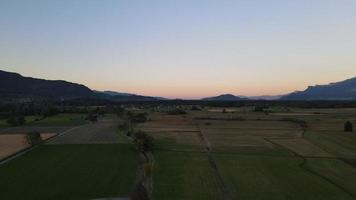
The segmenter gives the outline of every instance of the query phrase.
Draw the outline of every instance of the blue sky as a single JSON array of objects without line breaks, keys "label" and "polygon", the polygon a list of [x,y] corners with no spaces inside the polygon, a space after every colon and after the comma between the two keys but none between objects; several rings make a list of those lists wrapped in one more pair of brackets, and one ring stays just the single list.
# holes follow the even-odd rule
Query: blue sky
[{"label": "blue sky", "polygon": [[0,0],[0,69],[18,72],[24,75],[50,79],[62,79],[85,84],[93,89],[137,93],[147,95],[186,98],[195,98],[223,93],[232,93],[238,95],[252,95],[281,94],[303,89],[308,85],[321,84],[346,79],[356,75],[356,0],[268,0],[182,0],[178,1],[168,0],[155,1],[115,0]]}]

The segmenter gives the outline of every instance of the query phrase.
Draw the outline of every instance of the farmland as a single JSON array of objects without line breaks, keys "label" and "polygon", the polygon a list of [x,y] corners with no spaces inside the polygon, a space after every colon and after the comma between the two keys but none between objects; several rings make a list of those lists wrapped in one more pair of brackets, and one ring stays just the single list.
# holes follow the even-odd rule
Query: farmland
[{"label": "farmland", "polygon": [[[1,188],[0,199],[87,199],[117,197],[128,197],[136,178],[138,154],[134,146],[130,144],[126,137],[117,133],[117,119],[111,116],[101,118],[99,122],[94,124],[89,124],[83,121],[79,123],[67,122],[73,120],[82,119],[81,115],[71,115],[54,116],[43,122],[29,126],[16,127],[3,129],[0,135],[0,150],[8,150],[1,152],[7,155],[29,147],[24,138],[24,133],[35,130],[41,132],[44,140],[45,138],[54,134],[46,134],[50,131],[59,135],[34,148],[30,151],[10,161],[0,165]],[[73,116],[80,118],[75,119]]]},{"label": "farmland", "polygon": [[0,199],[31,199],[35,200],[42,199],[87,199],[104,197],[127,196],[131,186],[135,178],[136,152],[132,149],[130,145],[102,144],[92,144],[88,145],[44,145],[4,165],[0,166],[1,188]]},{"label": "farmland", "polygon": [[164,113],[151,113],[149,122],[142,124],[139,128],[146,131],[155,138],[156,147],[154,151],[155,161],[153,199],[352,199],[356,198],[355,185],[350,181],[356,178],[356,168],[342,159],[356,160],[356,133],[349,133],[343,132],[343,123],[348,120],[355,122],[356,111],[352,109],[294,109],[287,112],[276,109],[270,113],[256,112],[249,108],[231,108],[225,113],[221,112],[222,108],[210,108],[199,111],[190,111],[185,115],[168,115]]},{"label": "farmland", "polygon": [[[356,199],[356,187],[353,180],[356,180],[356,133],[343,131],[345,120],[356,124],[356,109],[309,109],[270,107],[268,111],[257,112],[251,107],[231,107],[222,112],[223,107],[209,107],[199,110],[191,110],[187,107],[186,114],[169,114],[164,110],[153,111],[149,109],[135,108],[130,111],[137,113],[148,112],[148,122],[134,124],[134,129],[143,131],[154,138],[153,159],[153,188],[151,196],[154,200],[207,199],[244,199],[293,199],[321,199]],[[55,133],[59,135],[20,157],[0,166],[0,175],[3,180],[0,185],[6,192],[0,194],[1,199],[21,199],[21,195],[26,195],[30,199],[86,199],[128,196],[136,179],[139,160],[139,154],[126,136],[118,131],[117,126],[121,120],[112,115],[100,118],[98,123],[85,122],[81,114],[62,114],[50,118],[31,123],[26,126],[0,129],[2,136],[11,135],[17,137],[26,131],[36,129],[43,133]],[[42,181],[31,184],[36,177],[44,177]],[[19,189],[22,193],[15,193]]]}]

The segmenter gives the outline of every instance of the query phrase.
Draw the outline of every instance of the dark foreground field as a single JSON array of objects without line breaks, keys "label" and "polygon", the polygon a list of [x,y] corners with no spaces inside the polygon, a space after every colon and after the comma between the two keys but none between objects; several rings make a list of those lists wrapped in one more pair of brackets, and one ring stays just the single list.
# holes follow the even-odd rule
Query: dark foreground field
[{"label": "dark foreground field", "polygon": [[356,157],[356,132],[350,133],[343,132],[343,123],[347,120],[356,121],[356,110],[350,109],[340,109],[294,110],[286,112],[277,110],[267,114],[263,112],[255,112],[246,108],[233,108],[226,113],[222,113],[221,107],[202,111],[190,111],[185,115],[174,116],[157,113],[151,114],[151,120],[140,127],[155,137],[156,147],[153,153],[155,157],[153,199],[157,200],[174,199],[197,199],[272,200],[282,200],[286,199],[297,200],[339,200],[356,199],[356,185],[353,180],[356,180],[356,168],[352,164]]},{"label": "dark foreground field", "polygon": [[[253,107],[229,108],[223,112],[221,107],[207,107],[202,110],[192,110],[186,108],[187,114],[171,115],[163,111],[156,112],[145,109],[134,109],[134,112],[149,112],[149,118],[147,122],[134,125],[135,130],[142,130],[154,138],[153,159],[153,187],[151,199],[156,200],[325,200],[349,200],[356,199],[356,132],[344,132],[343,127],[346,120],[356,124],[356,109],[304,109],[273,107],[264,112],[255,112]],[[60,116],[48,120],[43,128],[66,128],[66,133],[5,164],[0,166],[0,199],[27,199],[31,200],[48,199],[86,199],[116,197],[127,197],[137,179],[138,159],[139,155],[135,147],[125,135],[118,133],[117,124],[122,120],[110,115],[93,124],[81,123],[76,126],[66,126],[77,119]],[[13,134],[28,127],[4,128],[2,133]],[[38,124],[30,128],[42,127]]]},{"label": "dark foreground field", "polygon": [[24,155],[12,161],[0,166],[0,186],[1,190],[0,195],[0,199],[12,200],[26,199],[30,200],[51,199],[59,199],[57,200],[70,199],[76,200],[81,199],[88,199],[106,197],[127,197],[135,179],[137,160],[137,153],[131,145],[123,144],[88,144],[84,145],[43,145]]}]

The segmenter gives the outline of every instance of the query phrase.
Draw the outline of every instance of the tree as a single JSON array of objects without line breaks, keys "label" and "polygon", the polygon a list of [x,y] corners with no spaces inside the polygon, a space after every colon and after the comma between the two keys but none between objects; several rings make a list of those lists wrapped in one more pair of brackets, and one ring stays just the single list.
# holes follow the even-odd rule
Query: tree
[{"label": "tree", "polygon": [[143,123],[147,121],[148,119],[147,115],[149,114],[145,113],[137,113],[137,114],[130,111],[129,111],[125,114],[127,115],[127,119],[134,123]]},{"label": "tree", "polygon": [[98,120],[98,115],[96,113],[90,112],[89,112],[85,119],[90,121],[94,123],[96,123]]},{"label": "tree", "polygon": [[121,118],[119,117],[122,117],[125,113],[125,109],[121,107],[116,108],[116,112],[115,110],[117,117]]},{"label": "tree", "polygon": [[135,200],[149,200],[149,195],[146,188],[145,187],[141,181],[139,181],[135,186],[133,190],[131,191],[130,195],[130,199]]},{"label": "tree", "polygon": [[23,117],[25,116],[12,114],[6,121],[9,125],[13,126],[17,126],[24,125],[26,122],[25,118]]},{"label": "tree", "polygon": [[138,150],[142,152],[151,151],[153,148],[153,137],[150,136],[145,133],[146,132],[141,131],[137,131],[135,134],[135,137],[134,142],[136,143]]},{"label": "tree", "polygon": [[344,131],[347,132],[352,132],[353,130],[353,126],[351,122],[350,121],[346,121],[348,122],[345,122],[344,127]]},{"label": "tree", "polygon": [[269,108],[267,106],[255,106],[254,111],[257,112],[264,112],[266,108],[267,109]]},{"label": "tree", "polygon": [[170,115],[182,115],[187,114],[186,111],[180,108],[175,108],[175,109],[167,111],[167,114]]},{"label": "tree", "polygon": [[132,124],[130,120],[126,120],[124,121],[118,125],[119,130],[123,131],[127,136],[131,136],[131,134],[133,131],[133,129]]},{"label": "tree", "polygon": [[193,105],[191,108],[192,111],[198,111],[202,110],[200,107]]},{"label": "tree", "polygon": [[33,132],[29,132],[26,134],[26,138],[29,145],[33,146],[41,143],[42,141],[42,139],[40,133],[36,131],[31,131]]}]

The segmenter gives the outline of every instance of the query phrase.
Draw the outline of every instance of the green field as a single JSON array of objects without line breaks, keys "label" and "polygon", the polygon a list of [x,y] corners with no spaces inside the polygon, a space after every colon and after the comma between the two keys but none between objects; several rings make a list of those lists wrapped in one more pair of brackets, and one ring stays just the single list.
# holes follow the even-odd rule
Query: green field
[{"label": "green field", "polygon": [[347,133],[339,131],[340,132],[318,132],[313,131],[305,133],[305,137],[308,139],[319,146],[326,151],[330,153],[331,153],[337,157],[341,157],[345,158],[356,159],[356,134],[355,132],[351,133]]},{"label": "green field", "polygon": [[137,169],[137,153],[131,145],[122,144],[118,145],[106,144],[92,145],[43,145],[36,149],[10,162],[0,166],[0,186],[1,190],[0,195],[0,199],[14,200],[23,199],[33,200],[46,199],[74,199],[72,200],[106,197],[126,197],[134,183]]},{"label": "green field", "polygon": [[59,114],[49,117],[43,118],[45,119],[35,120],[40,118],[35,116],[26,117],[26,121],[27,121],[26,125],[35,126],[74,126],[83,124],[87,123],[85,120],[85,114],[78,114],[75,113],[71,114]]},{"label": "green field", "polygon": [[[356,167],[352,165],[356,162],[356,132],[343,132],[343,123],[349,120],[356,124],[356,109],[316,109],[270,108],[270,113],[254,112],[252,107],[246,108],[229,108],[227,113],[221,113],[222,108],[207,108],[201,111],[190,111],[185,115],[168,115],[163,112],[150,112],[149,119],[146,123],[136,124],[135,129],[143,130],[154,138],[153,163],[153,183],[152,200],[198,200],[202,199],[263,200],[347,200],[356,199]],[[137,178],[138,153],[132,144],[92,144],[88,145],[44,145],[0,167],[0,187],[4,192],[0,192],[0,199],[32,199],[88,199],[106,197],[126,197]],[[91,124],[72,131],[70,135],[66,135],[68,141],[77,138],[90,141],[108,141],[98,139],[102,137],[111,139],[109,132],[116,127],[116,116],[107,115],[103,123]],[[28,126],[73,126],[86,123],[82,114],[61,114],[37,121],[29,117]],[[79,144],[85,141],[75,141]]]},{"label": "green field", "polygon": [[153,199],[158,200],[162,200],[201,199],[212,200],[217,199],[221,196],[218,185],[211,168],[210,168],[208,159],[204,154],[198,153],[192,153],[168,151],[155,151],[154,154],[155,158],[154,181]]},{"label": "green field", "polygon": [[[218,184],[220,175],[229,192],[229,198],[246,200],[255,199],[267,200],[284,199],[299,200],[330,199],[339,200],[356,199],[355,187],[353,182],[356,178],[356,168],[338,159],[341,158],[356,159],[356,133],[343,133],[343,123],[348,120],[354,120],[356,116],[355,109],[290,109],[286,112],[280,108],[272,108],[273,113],[269,114],[254,112],[250,109],[232,108],[229,113],[223,115],[220,108],[213,108],[202,111],[190,111],[187,115],[174,117],[156,113],[151,116],[151,122],[141,125],[142,129],[148,131],[156,140],[154,179],[153,199],[223,199],[224,189]],[[208,145],[219,172],[214,171],[209,161],[206,145]],[[204,144],[199,137],[199,132],[206,136],[208,144]],[[307,126],[305,133],[300,124],[304,120]]]},{"label": "green field", "polygon": [[231,155],[220,155],[215,155],[218,164],[225,180],[231,190],[231,195],[233,199],[269,199],[274,200],[281,199],[289,199],[293,200],[304,199],[316,200],[333,199],[354,199],[332,184],[307,171],[300,166],[303,162],[301,158],[291,157],[267,156]]},{"label": "green field", "polygon": [[344,188],[349,192],[356,196],[356,186],[355,182],[356,178],[356,168],[340,160],[336,159],[320,159],[315,158],[311,159],[308,159],[306,167],[323,176],[327,178],[331,182],[336,184],[343,188]]},{"label": "green field", "polygon": [[6,121],[5,119],[0,119],[0,128],[5,128],[9,126]]},{"label": "green field", "polygon": [[[68,113],[64,114],[59,114],[52,116],[44,118],[40,116],[26,116],[25,118],[26,122],[25,126],[75,126],[87,123],[85,119],[85,114],[74,113],[66,114]],[[2,119],[1,121],[0,119],[0,128],[6,128],[11,126],[6,122],[6,119]]]}]

